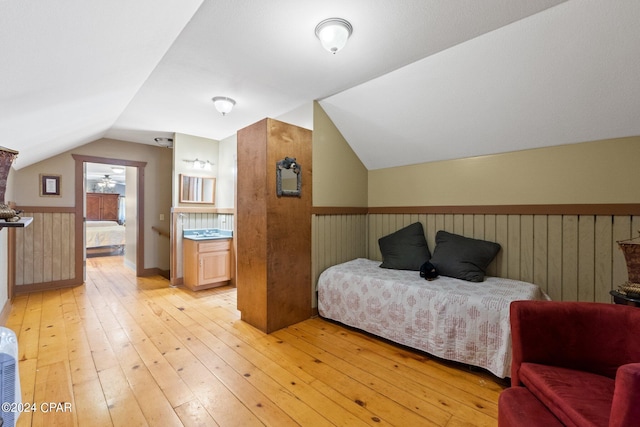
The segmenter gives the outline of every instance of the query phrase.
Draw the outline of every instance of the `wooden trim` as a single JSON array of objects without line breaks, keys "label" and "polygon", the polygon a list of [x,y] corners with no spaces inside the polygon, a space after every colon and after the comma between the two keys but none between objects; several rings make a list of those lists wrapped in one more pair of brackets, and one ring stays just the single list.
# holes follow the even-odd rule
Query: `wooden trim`
[{"label": "wooden trim", "polygon": [[179,206],[177,207],[172,207],[170,212],[177,213],[206,213],[229,214],[234,214],[236,209],[230,208],[224,208],[204,207],[200,206],[196,207],[189,207]]},{"label": "wooden trim", "polygon": [[147,162],[102,157],[73,154],[72,155],[76,162],[75,173],[75,191],[76,233],[76,273],[79,270],[80,277],[84,278],[84,263],[82,255],[84,246],[83,237],[84,209],[84,193],[83,189],[84,167],[84,163],[99,163],[135,167],[137,168],[137,195],[138,217],[137,232],[136,255],[136,273],[139,277],[145,275],[144,262],[144,183],[145,169]]},{"label": "wooden trim", "polygon": [[8,228],[8,255],[7,259],[8,263],[8,272],[7,297],[8,301],[11,301],[15,293],[16,271],[16,230],[13,228]]},{"label": "wooden trim", "polygon": [[145,225],[144,182],[146,161],[142,165],[137,165],[137,216],[138,218],[136,256],[136,273],[138,277],[146,276],[147,269],[146,271],[144,264],[145,249],[144,245],[145,239]]},{"label": "wooden trim", "polygon": [[312,214],[319,215],[330,215],[359,214],[365,214],[365,215],[369,212],[369,208],[365,207],[331,207],[313,206],[312,209]]},{"label": "wooden trim", "polygon": [[1,311],[0,312],[0,325],[6,325],[7,321],[8,321],[12,306],[12,305],[10,297],[5,303]]},{"label": "wooden trim", "polygon": [[49,213],[76,213],[76,207],[63,207],[41,206],[18,206],[15,208],[26,212]]},{"label": "wooden trim", "polygon": [[74,185],[75,197],[75,222],[74,227],[75,237],[74,241],[75,249],[75,275],[80,281],[85,281],[85,249],[86,243],[84,239],[84,157],[71,156],[75,159],[75,181]]},{"label": "wooden trim", "polygon": [[83,284],[83,277],[58,281],[45,282],[25,285],[15,286],[15,295],[20,295],[33,292],[37,292],[64,288],[75,287]]},{"label": "wooden trim", "polygon": [[640,204],[554,204],[550,205],[489,205],[467,206],[418,206],[396,207],[369,207],[366,213],[373,214],[517,214],[524,215],[528,214],[563,215],[640,215]]},{"label": "wooden trim", "polygon": [[72,157],[83,162],[96,163],[110,164],[124,166],[140,167],[143,168],[147,165],[147,162],[119,159],[103,157],[83,155],[76,154],[72,154]]},{"label": "wooden trim", "polygon": [[171,208],[171,211],[170,218],[171,216],[170,231],[170,286],[176,286],[176,280],[178,259],[177,248],[178,250],[177,239],[178,239],[177,232],[178,228],[177,227],[178,214],[175,214],[174,208]]},{"label": "wooden trim", "polygon": [[136,273],[137,277],[146,277],[159,275],[164,277],[163,272],[167,271],[165,270],[161,270],[160,268],[154,267],[153,268],[149,268],[143,269],[138,268],[136,269]]}]

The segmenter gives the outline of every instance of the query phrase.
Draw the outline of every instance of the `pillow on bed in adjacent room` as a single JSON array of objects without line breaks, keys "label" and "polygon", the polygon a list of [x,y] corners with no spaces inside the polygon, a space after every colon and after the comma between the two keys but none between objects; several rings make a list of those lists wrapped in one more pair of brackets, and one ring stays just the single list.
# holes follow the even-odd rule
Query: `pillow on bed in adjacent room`
[{"label": "pillow on bed in adjacent room", "polygon": [[427,244],[422,225],[420,222],[416,222],[393,233],[383,237],[378,240],[381,253],[382,253],[383,261],[380,267],[389,269],[408,270],[418,271],[423,263],[428,261],[431,257]]},{"label": "pillow on bed in adjacent room", "polygon": [[437,269],[440,275],[447,276],[474,282],[483,282],[486,270],[501,248],[499,244],[483,240],[469,238],[439,230],[436,235],[436,244],[433,255],[430,261]]}]

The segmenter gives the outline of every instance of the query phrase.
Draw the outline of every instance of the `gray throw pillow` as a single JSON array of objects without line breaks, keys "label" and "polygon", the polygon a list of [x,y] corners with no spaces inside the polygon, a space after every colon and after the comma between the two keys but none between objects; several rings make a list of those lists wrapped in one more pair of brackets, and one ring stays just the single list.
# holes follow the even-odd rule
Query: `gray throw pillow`
[{"label": "gray throw pillow", "polygon": [[439,230],[436,235],[436,244],[433,255],[430,261],[437,269],[440,275],[447,276],[474,282],[480,282],[484,281],[486,270],[501,248],[499,244],[483,240],[469,238]]},{"label": "gray throw pillow", "polygon": [[378,240],[381,253],[382,253],[383,261],[380,267],[385,268],[403,270],[411,270],[418,271],[422,265],[432,257],[428,248],[422,225],[420,222],[416,222],[393,233],[383,237]]}]

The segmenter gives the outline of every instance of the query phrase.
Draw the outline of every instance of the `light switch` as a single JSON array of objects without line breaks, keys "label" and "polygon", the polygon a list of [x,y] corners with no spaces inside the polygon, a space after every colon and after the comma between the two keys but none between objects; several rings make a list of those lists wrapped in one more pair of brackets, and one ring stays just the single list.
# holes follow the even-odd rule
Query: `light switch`
[{"label": "light switch", "polygon": [[165,216],[164,214],[160,214],[159,217],[160,217],[160,221],[164,221],[165,220]]}]

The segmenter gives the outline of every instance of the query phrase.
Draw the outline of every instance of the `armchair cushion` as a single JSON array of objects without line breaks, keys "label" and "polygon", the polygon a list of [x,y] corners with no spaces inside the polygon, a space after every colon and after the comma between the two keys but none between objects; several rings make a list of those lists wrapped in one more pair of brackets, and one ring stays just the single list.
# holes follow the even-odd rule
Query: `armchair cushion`
[{"label": "armchair cushion", "polygon": [[568,368],[603,375],[613,379],[619,366],[640,361],[640,340],[631,337],[640,335],[640,309],[634,307],[600,303],[533,301],[516,301],[511,304],[512,350],[512,385],[520,385],[519,372],[521,362],[531,362]]},{"label": "armchair cushion", "polygon": [[498,427],[565,427],[536,397],[534,397],[526,387],[512,387],[503,391],[499,397]]},{"label": "armchair cushion", "polygon": [[548,408],[560,421],[569,426],[608,426],[612,403],[611,399],[614,391],[614,380],[604,376],[582,371],[532,363],[523,363],[520,370],[521,380],[528,390]]},{"label": "armchair cushion", "polygon": [[640,363],[634,363],[621,366],[617,372],[610,421],[610,426],[620,427],[632,425],[640,420]]},{"label": "armchair cushion", "polygon": [[[640,310],[636,307],[601,303],[565,302],[514,301],[511,305],[512,358],[511,383],[512,387],[502,392],[499,402],[499,427],[506,427],[523,425],[540,426],[554,425],[554,418],[566,426],[581,426],[624,427],[638,424],[640,417]],[[518,424],[521,420],[537,420],[531,423]]]}]

